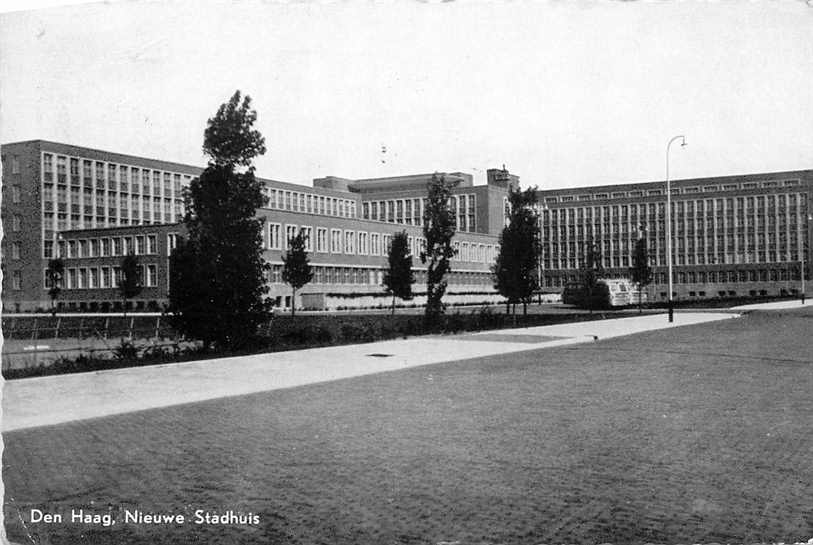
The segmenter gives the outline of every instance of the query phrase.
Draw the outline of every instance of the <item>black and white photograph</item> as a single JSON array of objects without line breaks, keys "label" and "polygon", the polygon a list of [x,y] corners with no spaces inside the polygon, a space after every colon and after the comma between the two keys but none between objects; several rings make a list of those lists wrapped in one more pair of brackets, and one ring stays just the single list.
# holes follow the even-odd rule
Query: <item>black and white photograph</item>
[{"label": "black and white photograph", "polygon": [[291,545],[813,545],[813,304],[810,299],[813,180],[813,2],[802,0],[709,1],[563,0],[108,0],[43,0],[0,3],[0,153],[2,160],[2,505],[0,542],[12,545],[268,544]]}]

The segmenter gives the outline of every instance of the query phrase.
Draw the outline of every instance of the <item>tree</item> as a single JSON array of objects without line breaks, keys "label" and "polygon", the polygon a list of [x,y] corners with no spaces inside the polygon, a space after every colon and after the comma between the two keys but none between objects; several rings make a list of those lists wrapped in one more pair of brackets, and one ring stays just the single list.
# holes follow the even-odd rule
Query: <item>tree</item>
[{"label": "tree", "polygon": [[581,271],[582,285],[583,291],[586,297],[586,303],[592,314],[594,304],[594,290],[598,281],[604,274],[604,270],[601,264],[601,255],[598,247],[592,240],[587,243],[585,250],[585,255]]},{"label": "tree", "polygon": [[421,263],[427,264],[427,302],[425,312],[425,318],[428,325],[436,325],[444,310],[442,299],[447,286],[445,275],[451,271],[449,263],[455,252],[451,241],[456,231],[455,213],[449,206],[451,191],[458,183],[445,180],[445,176],[435,173],[427,186],[428,193],[423,215],[423,232],[427,247],[420,253]]},{"label": "tree", "polygon": [[392,295],[392,315],[395,311],[395,301],[397,297],[403,300],[409,300],[413,299],[412,284],[416,281],[412,269],[412,256],[411,256],[406,232],[403,231],[394,235],[388,251],[388,267],[384,274],[383,283],[387,292]]},{"label": "tree", "polygon": [[642,292],[644,287],[649,285],[653,279],[653,272],[649,262],[647,247],[647,242],[644,237],[640,237],[636,242],[632,256],[630,274],[632,281],[637,285],[638,291],[638,299],[639,313],[642,313]]},{"label": "tree", "polygon": [[269,319],[271,303],[264,295],[269,291],[264,281],[268,266],[262,258],[262,219],[256,217],[256,210],[265,205],[264,184],[254,176],[253,158],[266,151],[264,137],[253,127],[257,114],[251,107],[251,99],[238,91],[209,119],[204,135],[203,152],[210,157],[207,167],[185,192],[186,213],[183,222],[188,233],[187,240],[179,244],[171,257],[169,308],[174,326],[186,336],[202,340],[205,348],[212,344],[222,348],[237,348],[256,334],[257,327]]},{"label": "tree", "polygon": [[142,283],[140,266],[138,258],[130,251],[122,260],[120,265],[121,271],[121,276],[118,282],[119,291],[123,299],[125,316],[128,304],[128,300],[138,296],[142,290]]},{"label": "tree", "polygon": [[508,201],[509,222],[500,235],[500,250],[492,270],[495,281],[495,289],[506,298],[509,306],[519,302],[523,302],[523,313],[527,314],[527,304],[532,298],[534,291],[538,289],[538,261],[541,250],[540,236],[538,222],[536,188],[530,188],[523,191],[511,188],[509,192]]},{"label": "tree", "polygon": [[286,255],[282,257],[284,265],[282,272],[282,280],[287,283],[292,287],[291,309],[291,315],[294,316],[295,312],[295,300],[296,292],[311,281],[313,277],[313,270],[309,263],[308,257],[305,248],[306,237],[301,232],[289,240],[289,248]]},{"label": "tree", "polygon": [[62,280],[64,272],[64,262],[59,258],[50,259],[46,270],[46,276],[49,287],[48,293],[51,299],[51,311],[54,316],[56,313],[56,301],[61,291]]}]

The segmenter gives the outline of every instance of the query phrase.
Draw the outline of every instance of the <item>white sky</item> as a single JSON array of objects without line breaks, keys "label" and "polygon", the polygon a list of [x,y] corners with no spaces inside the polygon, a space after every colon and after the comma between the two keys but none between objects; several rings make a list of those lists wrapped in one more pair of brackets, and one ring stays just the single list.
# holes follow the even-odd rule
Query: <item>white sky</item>
[{"label": "white sky", "polygon": [[666,143],[672,135],[685,134],[690,146],[672,148],[671,171],[674,178],[813,168],[813,7],[801,1],[643,3],[639,2],[542,1],[421,3],[417,2],[152,2],[139,0],[59,7],[0,15],[0,141],[5,142],[38,138],[203,166],[201,143],[206,121],[236,88],[252,96],[269,152],[257,160],[258,175],[308,185],[314,177],[333,175],[355,178],[438,171],[462,171],[474,174],[476,183],[484,182],[486,169],[504,164],[526,184],[550,188],[664,179]]}]

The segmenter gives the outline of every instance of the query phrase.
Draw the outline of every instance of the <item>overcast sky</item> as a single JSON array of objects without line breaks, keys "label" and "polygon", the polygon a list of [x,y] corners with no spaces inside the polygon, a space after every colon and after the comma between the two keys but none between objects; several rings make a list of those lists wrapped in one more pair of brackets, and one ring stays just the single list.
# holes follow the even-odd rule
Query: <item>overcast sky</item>
[{"label": "overcast sky", "polygon": [[256,161],[260,176],[309,185],[313,178],[331,175],[355,178],[439,171],[469,171],[482,184],[486,169],[504,165],[526,184],[550,188],[664,179],[666,142],[674,135],[685,134],[690,146],[671,151],[672,178],[813,168],[813,8],[802,1],[645,3],[641,2],[332,2],[151,2],[137,1],[55,7],[0,15],[0,141],[44,139],[202,166],[201,143],[206,121],[236,88],[252,96],[269,152]]}]

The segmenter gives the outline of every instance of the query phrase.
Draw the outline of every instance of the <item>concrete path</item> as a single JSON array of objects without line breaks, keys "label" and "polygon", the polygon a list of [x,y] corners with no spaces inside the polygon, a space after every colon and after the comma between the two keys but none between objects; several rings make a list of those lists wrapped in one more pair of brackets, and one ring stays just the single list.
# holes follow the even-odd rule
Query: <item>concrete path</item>
[{"label": "concrete path", "polygon": [[675,313],[675,323],[669,324],[664,314],[457,335],[418,337],[407,339],[181,363],[6,381],[3,390],[2,431],[9,431],[173,405],[285,388],[457,360],[587,342],[636,333],[738,317],[732,313]]},{"label": "concrete path", "polygon": [[800,299],[774,302],[744,305],[733,307],[730,309],[735,311],[756,310],[769,310],[792,309],[801,308],[809,306],[813,306],[813,300],[810,298],[806,298],[806,300],[803,304]]}]

